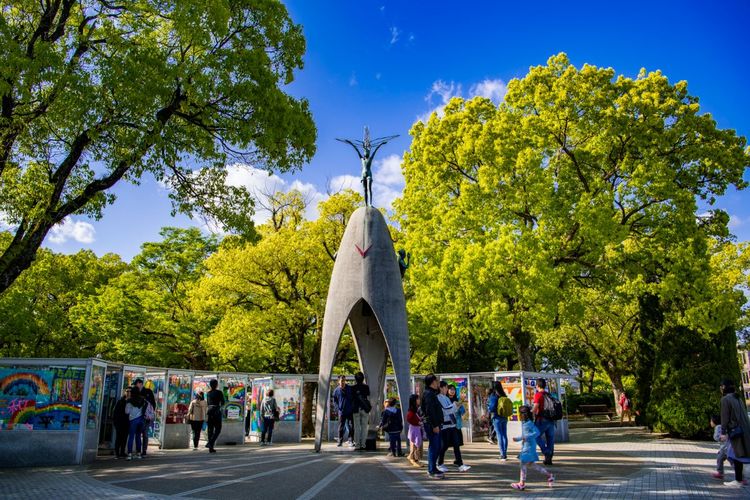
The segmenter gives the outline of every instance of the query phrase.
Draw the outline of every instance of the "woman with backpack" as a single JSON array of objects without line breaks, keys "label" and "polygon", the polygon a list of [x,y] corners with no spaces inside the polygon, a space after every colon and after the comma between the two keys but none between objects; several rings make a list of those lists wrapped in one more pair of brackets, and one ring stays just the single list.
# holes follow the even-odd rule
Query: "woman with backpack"
[{"label": "woman with backpack", "polygon": [[261,436],[260,446],[272,445],[272,436],[275,423],[279,418],[279,411],[277,403],[274,396],[274,389],[268,389],[266,394],[261,403],[261,412],[263,420],[263,424]]},{"label": "woman with backpack", "polygon": [[507,396],[500,381],[495,381],[493,391],[488,401],[488,410],[490,414],[492,425],[495,431],[501,460],[506,462],[508,445],[507,426],[508,418],[512,416],[513,412],[513,403]]}]

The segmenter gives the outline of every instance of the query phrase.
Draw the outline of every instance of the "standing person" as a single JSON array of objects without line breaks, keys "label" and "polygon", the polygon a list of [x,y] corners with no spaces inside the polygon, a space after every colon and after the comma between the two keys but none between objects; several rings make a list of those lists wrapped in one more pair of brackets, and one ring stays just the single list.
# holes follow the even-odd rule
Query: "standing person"
[{"label": "standing person", "polygon": [[744,463],[750,463],[750,421],[745,404],[736,392],[733,381],[726,379],[720,385],[723,396],[721,400],[721,442],[729,441],[728,452],[728,457],[733,464],[735,472],[735,480],[723,483],[732,487],[741,487],[745,484],[743,478],[743,471]]},{"label": "standing person", "polygon": [[555,480],[554,476],[547,469],[535,463],[539,460],[539,456],[536,450],[537,445],[536,439],[540,434],[539,430],[532,420],[532,415],[529,407],[524,405],[519,408],[519,413],[522,424],[522,436],[514,437],[514,441],[522,441],[522,449],[519,456],[520,464],[520,481],[517,483],[512,483],[511,487],[517,490],[524,490],[526,485],[527,468],[530,465],[538,471],[547,476],[547,486],[552,487]]},{"label": "standing person", "polygon": [[445,454],[449,447],[453,447],[455,459],[454,464],[458,466],[461,473],[469,470],[470,466],[463,464],[461,453],[460,451],[461,439],[459,432],[456,426],[457,421],[458,409],[448,396],[448,384],[444,381],[439,381],[439,392],[437,396],[443,415],[443,421],[440,432],[442,445],[437,464],[437,469],[445,474],[448,470],[444,463]]},{"label": "standing person", "polygon": [[381,415],[381,420],[378,427],[384,431],[388,435],[389,441],[389,456],[399,457],[403,457],[401,441],[401,434],[403,430],[403,416],[399,408],[396,407],[397,401],[395,398],[390,398],[385,403],[385,407]]},{"label": "standing person", "polygon": [[337,447],[342,447],[345,432],[348,428],[348,446],[354,446],[353,398],[352,388],[346,384],[346,376],[342,375],[339,378],[339,385],[335,390],[333,396],[338,411],[339,421],[339,426],[338,430],[339,436]]},{"label": "standing person", "polygon": [[437,479],[444,479],[444,473],[437,469],[437,462],[442,448],[440,431],[443,420],[443,413],[442,406],[438,398],[439,383],[435,374],[430,374],[425,377],[425,389],[422,398],[422,410],[424,421],[423,425],[425,430],[428,442],[428,474],[430,478]]},{"label": "standing person", "polygon": [[495,381],[493,387],[493,391],[488,401],[488,410],[490,414],[492,426],[495,430],[501,460],[506,462],[508,445],[507,426],[508,418],[513,414],[513,406],[512,402],[507,396],[500,381]]},{"label": "standing person", "polygon": [[545,379],[537,379],[536,384],[536,392],[533,402],[533,408],[532,412],[535,418],[535,423],[540,433],[539,446],[544,456],[544,465],[552,465],[552,461],[554,449],[555,422],[548,413],[553,404],[551,399],[547,391],[547,384]]},{"label": "standing person", "polygon": [[224,395],[221,391],[217,389],[219,380],[213,379],[209,383],[211,390],[206,394],[207,410],[207,433],[208,441],[207,446],[211,454],[216,452],[214,446],[222,428],[222,408],[225,403]]},{"label": "standing person", "polygon": [[244,425],[245,437],[248,437],[250,432],[252,417],[252,400],[250,392],[248,392],[246,400],[246,413]]},{"label": "standing person", "polygon": [[619,398],[618,404],[619,404],[621,411],[620,425],[622,426],[624,422],[624,418],[627,414],[629,425],[632,421],[632,410],[631,408],[632,404],[630,399],[627,395],[625,391],[623,390]]},{"label": "standing person", "polygon": [[354,438],[356,449],[364,451],[368,430],[369,413],[372,407],[369,401],[370,391],[368,386],[364,382],[364,376],[362,372],[355,373],[355,383],[352,387],[354,430]]},{"label": "standing person", "polygon": [[129,430],[127,446],[128,451],[127,460],[132,460],[133,457],[132,452],[134,440],[136,447],[136,459],[142,458],[141,452],[142,448],[143,422],[143,415],[147,402],[141,395],[137,386],[132,386],[130,397],[126,403],[125,411],[129,419]]},{"label": "standing person", "polygon": [[713,439],[720,444],[717,454],[716,463],[716,470],[711,476],[717,479],[724,479],[724,463],[727,459],[727,452],[729,441],[721,441],[722,429],[720,415],[713,415],[710,421],[710,425],[714,430]]},{"label": "standing person", "polygon": [[131,395],[131,388],[126,388],[123,393],[123,396],[116,402],[113,414],[113,421],[115,429],[115,458],[118,459],[127,457],[125,449],[129,434],[130,423],[128,414],[126,412],[127,401]]},{"label": "standing person", "polygon": [[485,417],[488,423],[488,429],[487,442],[491,444],[497,444],[498,440],[496,430],[493,421],[493,415],[492,406],[490,401],[495,393],[494,388],[487,388],[485,391],[485,399],[487,402],[487,408],[488,412]]},{"label": "standing person", "polygon": [[416,467],[420,466],[420,461],[422,457],[423,436],[422,419],[419,414],[420,400],[418,394],[412,394],[409,399],[409,405],[406,418],[408,425],[408,437],[410,444],[410,452],[408,456],[409,462]]},{"label": "standing person", "polygon": [[260,445],[262,446],[271,445],[273,431],[275,423],[279,416],[279,411],[277,403],[274,396],[274,389],[268,389],[265,396],[262,401],[261,406],[261,413],[263,420],[263,425]]},{"label": "standing person", "polygon": [[207,406],[207,402],[205,401],[203,391],[199,389],[190,404],[188,409],[187,416],[191,427],[193,438],[193,448],[195,451],[198,447],[201,432],[205,419],[206,421]]},{"label": "standing person", "polygon": [[[154,416],[156,413],[156,405],[155,396],[152,390],[149,388],[144,387],[144,383],[141,378],[137,378],[134,383],[135,387],[137,387],[141,395],[151,406]],[[144,408],[143,417],[142,444],[142,457],[146,457],[149,439],[149,430],[152,428],[154,421],[147,418],[147,413]]]}]

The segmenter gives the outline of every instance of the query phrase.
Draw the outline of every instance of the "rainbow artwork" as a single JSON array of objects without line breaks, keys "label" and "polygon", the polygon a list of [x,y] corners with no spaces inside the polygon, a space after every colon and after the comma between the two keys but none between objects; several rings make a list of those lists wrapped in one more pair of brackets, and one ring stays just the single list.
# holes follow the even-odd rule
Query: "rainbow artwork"
[{"label": "rainbow artwork", "polygon": [[243,401],[245,398],[245,387],[239,383],[234,386],[231,385],[226,388],[227,392],[227,399],[230,401]]},{"label": "rainbow artwork", "polygon": [[38,395],[44,395],[48,396],[50,392],[51,378],[48,373],[38,373],[48,371],[44,370],[34,371],[26,370],[4,369],[0,371],[0,392],[3,396],[26,397],[34,398]]}]

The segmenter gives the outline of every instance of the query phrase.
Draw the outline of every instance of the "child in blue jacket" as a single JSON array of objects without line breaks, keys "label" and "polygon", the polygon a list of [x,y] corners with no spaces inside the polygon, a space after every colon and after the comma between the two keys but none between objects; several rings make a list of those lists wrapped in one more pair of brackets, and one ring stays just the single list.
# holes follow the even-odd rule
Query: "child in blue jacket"
[{"label": "child in blue jacket", "polygon": [[513,438],[515,442],[522,441],[522,449],[519,458],[521,464],[520,479],[519,483],[512,483],[511,487],[517,490],[524,490],[526,486],[527,469],[529,465],[547,476],[547,486],[552,487],[555,480],[554,476],[546,469],[542,466],[536,463],[540,460],[537,451],[537,439],[539,432],[533,421],[531,414],[531,410],[529,406],[524,405],[519,408],[519,414],[522,424],[522,436]]},{"label": "child in blue jacket", "polygon": [[383,430],[388,435],[389,441],[389,456],[405,456],[402,452],[401,438],[401,434],[403,430],[403,419],[401,411],[396,405],[398,400],[391,398],[385,401],[385,408],[381,415],[381,421],[378,428]]}]

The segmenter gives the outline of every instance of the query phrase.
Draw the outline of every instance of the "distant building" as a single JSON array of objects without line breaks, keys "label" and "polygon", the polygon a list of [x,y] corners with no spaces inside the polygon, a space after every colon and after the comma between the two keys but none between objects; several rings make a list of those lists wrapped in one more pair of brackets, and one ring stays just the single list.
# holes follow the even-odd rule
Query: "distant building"
[{"label": "distant building", "polygon": [[741,381],[742,391],[745,399],[746,405],[750,406],[750,350],[745,349],[739,351],[741,374]]}]

